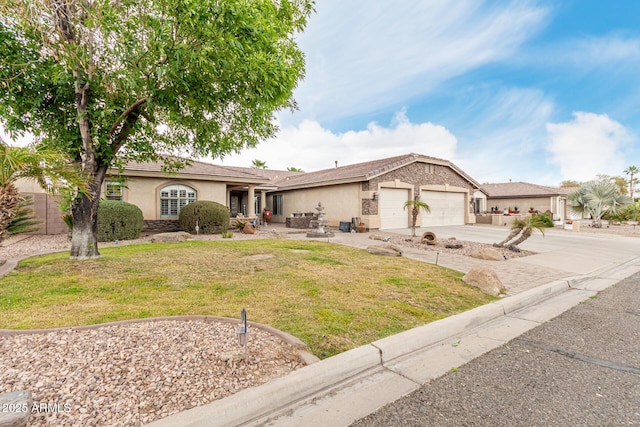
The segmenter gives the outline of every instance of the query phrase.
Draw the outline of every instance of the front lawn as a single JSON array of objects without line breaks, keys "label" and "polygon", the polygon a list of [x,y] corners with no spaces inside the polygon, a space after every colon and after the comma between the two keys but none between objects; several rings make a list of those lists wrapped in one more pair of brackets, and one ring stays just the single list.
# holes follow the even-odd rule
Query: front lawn
[{"label": "front lawn", "polygon": [[35,257],[22,261],[16,270],[0,280],[0,328],[11,329],[45,328],[94,324],[118,320],[171,315],[211,315],[238,318],[242,308],[247,308],[248,320],[270,325],[300,337],[318,357],[327,357],[395,333],[470,309],[489,302],[495,298],[463,283],[459,272],[404,258],[379,257],[358,249],[322,242],[268,239],[236,241],[194,241],[164,244],[141,244],[101,249],[102,258],[86,261],[71,261],[66,253]]}]

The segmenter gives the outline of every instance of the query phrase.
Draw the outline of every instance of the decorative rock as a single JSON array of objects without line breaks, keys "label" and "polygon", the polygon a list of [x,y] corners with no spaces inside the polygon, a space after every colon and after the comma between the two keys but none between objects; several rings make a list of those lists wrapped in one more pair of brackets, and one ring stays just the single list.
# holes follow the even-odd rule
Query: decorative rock
[{"label": "decorative rock", "polygon": [[477,267],[471,269],[463,278],[464,282],[470,285],[478,287],[484,291],[497,296],[498,295],[504,292],[504,287],[494,270],[484,267]]},{"label": "decorative rock", "polygon": [[387,256],[402,256],[402,250],[394,245],[389,244],[387,245],[381,245],[371,246],[366,249],[369,253],[376,255]]},{"label": "decorative rock", "polygon": [[437,243],[437,239],[435,233],[431,232],[426,232],[422,234],[421,241],[422,243],[426,243],[428,245],[434,245]]},{"label": "decorative rock", "polygon": [[247,223],[244,227],[242,231],[245,234],[255,234],[255,228],[251,223]]},{"label": "decorative rock", "polygon": [[151,238],[151,242],[158,243],[181,242],[189,239],[192,237],[189,233],[182,231],[179,232],[161,233],[155,235]]},{"label": "decorative rock", "polygon": [[490,248],[482,248],[474,251],[469,255],[474,258],[486,260],[501,261],[505,260],[504,256],[498,251],[494,249]]},{"label": "decorative rock", "polygon": [[4,393],[0,394],[0,427],[22,427],[27,425],[31,412],[31,407],[33,403],[31,392],[27,391],[15,391],[17,392]]}]

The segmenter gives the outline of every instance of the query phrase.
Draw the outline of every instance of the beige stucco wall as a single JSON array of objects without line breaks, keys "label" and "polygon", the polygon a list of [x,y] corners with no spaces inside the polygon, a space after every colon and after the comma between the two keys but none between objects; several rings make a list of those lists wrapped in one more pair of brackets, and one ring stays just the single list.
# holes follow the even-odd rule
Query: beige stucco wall
[{"label": "beige stucco wall", "polygon": [[517,206],[521,212],[528,212],[531,207],[539,211],[544,212],[548,210],[555,212],[555,206],[552,206],[552,201],[550,197],[541,197],[539,198],[511,198],[507,199],[499,198],[501,199],[488,198],[487,203],[487,210],[490,211],[492,207],[498,206],[500,210],[504,210],[510,207],[513,209]]},{"label": "beige stucco wall", "polygon": [[[353,183],[324,187],[312,188],[271,193],[272,194],[283,194],[283,215],[274,215],[272,220],[273,222],[284,223],[287,216],[291,216],[294,212],[318,212],[315,208],[320,201],[324,207],[325,220],[329,221],[330,226],[338,226],[340,221],[351,221],[351,217],[359,217],[361,212],[360,203],[360,183]],[[267,197],[267,204],[271,209],[272,201],[272,197]]]},{"label": "beige stucco wall", "polygon": [[205,181],[185,180],[174,178],[164,178],[132,177],[127,179],[123,193],[123,201],[134,204],[142,210],[144,219],[149,220],[160,219],[160,211],[159,194],[161,189],[169,185],[186,185],[197,191],[197,200],[205,200],[217,202],[227,206],[227,194],[226,185],[222,183]]}]

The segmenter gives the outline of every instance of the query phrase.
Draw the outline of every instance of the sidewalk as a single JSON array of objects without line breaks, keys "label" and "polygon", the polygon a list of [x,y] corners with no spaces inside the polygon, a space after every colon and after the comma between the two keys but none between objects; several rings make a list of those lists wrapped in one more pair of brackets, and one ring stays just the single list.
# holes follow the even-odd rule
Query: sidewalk
[{"label": "sidewalk", "polygon": [[[512,260],[501,264],[510,266],[514,281],[527,282],[532,288],[491,304],[383,339],[313,364],[262,386],[246,390],[224,399],[154,422],[152,426],[255,426],[262,425],[285,426],[345,426],[422,387],[426,383],[500,346],[555,317],[640,270],[640,239],[581,236],[559,233],[549,233],[543,242],[533,238],[526,242],[540,253],[523,262]],[[495,234],[505,230],[470,227],[452,230],[447,226],[443,233],[457,232],[456,237],[461,240],[495,239]],[[546,268],[546,273],[564,275],[564,279],[539,286],[534,284],[540,280],[536,274]],[[354,238],[350,244],[360,247],[366,243],[363,236],[342,236],[337,234],[334,242],[348,244],[338,240]],[[440,255],[441,265],[460,261]],[[387,420],[366,425],[402,425]],[[602,253],[601,248],[609,248],[608,252]],[[480,233],[470,238],[464,236]]]}]

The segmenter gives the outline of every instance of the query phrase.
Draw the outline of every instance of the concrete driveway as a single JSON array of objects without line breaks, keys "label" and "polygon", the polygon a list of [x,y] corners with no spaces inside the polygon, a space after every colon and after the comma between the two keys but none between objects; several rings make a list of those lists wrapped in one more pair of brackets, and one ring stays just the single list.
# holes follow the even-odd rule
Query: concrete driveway
[{"label": "concrete driveway", "polygon": [[[597,234],[576,232],[554,229],[547,229],[544,235],[536,232],[519,247],[539,253],[535,255],[511,260],[515,263],[520,263],[556,269],[565,272],[569,275],[592,275],[629,261],[640,256],[640,238],[606,234]],[[509,229],[505,227],[470,225],[421,228],[416,229],[416,234],[420,235],[426,231],[434,232],[437,236],[442,238],[455,237],[459,240],[475,241],[485,243],[494,243],[502,240],[509,234]],[[401,230],[386,230],[388,233],[411,235],[411,230],[403,229]]]}]

